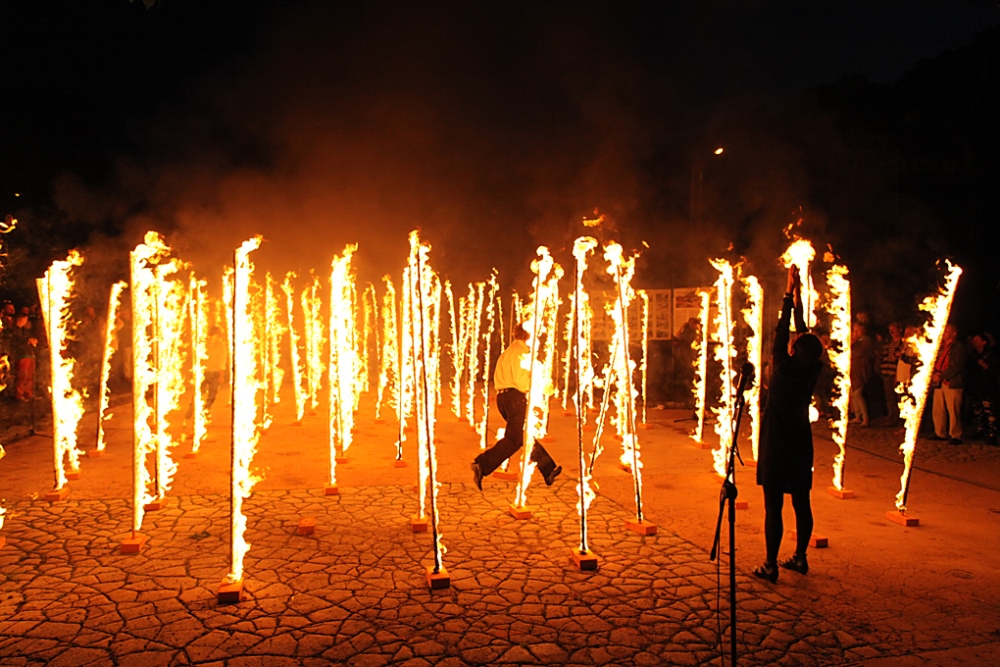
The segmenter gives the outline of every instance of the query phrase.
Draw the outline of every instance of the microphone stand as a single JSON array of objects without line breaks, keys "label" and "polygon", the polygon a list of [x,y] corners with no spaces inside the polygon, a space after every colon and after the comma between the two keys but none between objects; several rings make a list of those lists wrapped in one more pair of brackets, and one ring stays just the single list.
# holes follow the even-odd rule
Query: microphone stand
[{"label": "microphone stand", "polygon": [[714,561],[719,554],[723,516],[728,507],[730,558],[730,637],[731,665],[736,667],[737,662],[736,577],[736,555],[735,538],[736,516],[735,502],[738,495],[735,472],[735,462],[739,457],[740,465],[744,465],[738,450],[737,438],[745,402],[744,392],[748,379],[751,383],[754,379],[745,374],[740,383],[735,405],[735,414],[733,420],[731,445],[727,462],[726,476],[721,488],[719,510],[713,544],[710,554],[710,561]]}]

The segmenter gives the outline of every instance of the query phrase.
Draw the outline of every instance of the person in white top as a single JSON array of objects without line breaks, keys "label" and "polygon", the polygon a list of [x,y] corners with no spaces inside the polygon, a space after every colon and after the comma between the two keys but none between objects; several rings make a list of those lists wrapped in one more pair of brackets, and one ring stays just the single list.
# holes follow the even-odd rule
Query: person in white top
[{"label": "person in white top", "polygon": [[[530,388],[530,349],[526,342],[530,335],[521,325],[514,330],[512,342],[499,357],[494,373],[494,383],[497,394],[497,407],[506,424],[503,437],[492,446],[479,454],[471,465],[476,485],[482,491],[482,478],[491,473],[523,446],[523,431],[527,405],[527,394]],[[547,485],[551,485],[562,470],[540,443],[534,442],[530,459],[535,462]]]}]

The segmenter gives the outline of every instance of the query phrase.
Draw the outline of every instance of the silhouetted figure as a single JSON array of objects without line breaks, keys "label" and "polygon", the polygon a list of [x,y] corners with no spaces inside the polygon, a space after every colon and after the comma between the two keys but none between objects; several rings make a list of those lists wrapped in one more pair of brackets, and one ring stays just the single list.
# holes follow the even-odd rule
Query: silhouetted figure
[{"label": "silhouetted figure", "polygon": [[[526,342],[530,336],[521,325],[514,329],[512,341],[498,359],[494,373],[497,407],[506,424],[503,437],[492,446],[480,453],[472,464],[475,484],[481,490],[483,477],[490,474],[522,447],[524,422],[527,408],[527,393],[530,387],[530,348]],[[530,460],[535,462],[547,485],[551,485],[563,469],[558,466],[540,443],[534,441]]]},{"label": "silhouetted figure", "polygon": [[932,415],[936,440],[948,440],[951,445],[962,445],[962,404],[967,362],[967,351],[962,342],[958,340],[958,328],[948,323],[944,330],[941,348],[935,361],[931,383],[934,390],[933,396]]},{"label": "silhouetted figure", "polygon": [[808,569],[806,553],[813,526],[810,497],[812,483],[813,445],[809,409],[821,367],[822,343],[815,335],[808,333],[799,334],[790,347],[790,320],[794,309],[797,331],[805,331],[797,269],[793,266],[789,268],[788,286],[774,340],[772,354],[772,371],[769,394],[763,417],[756,482],[764,488],[766,561],[754,571],[754,575],[774,583],[778,577],[777,557],[783,533],[782,511],[785,494],[791,494],[796,518],[797,542],[795,554],[780,565],[806,575]]},{"label": "silhouetted figure", "polygon": [[983,437],[988,445],[998,446],[998,428],[996,411],[998,394],[1000,396],[1000,371],[992,335],[982,331],[971,338],[973,356],[969,374],[968,391],[977,429],[977,437]]}]

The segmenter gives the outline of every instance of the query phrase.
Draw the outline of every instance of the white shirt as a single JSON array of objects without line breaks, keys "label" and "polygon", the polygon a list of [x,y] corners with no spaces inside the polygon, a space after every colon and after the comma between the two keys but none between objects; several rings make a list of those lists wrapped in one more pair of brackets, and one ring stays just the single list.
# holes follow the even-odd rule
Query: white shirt
[{"label": "white shirt", "polygon": [[501,354],[496,365],[494,376],[495,389],[499,391],[503,389],[513,388],[526,394],[530,387],[530,349],[525,341],[515,339]]}]

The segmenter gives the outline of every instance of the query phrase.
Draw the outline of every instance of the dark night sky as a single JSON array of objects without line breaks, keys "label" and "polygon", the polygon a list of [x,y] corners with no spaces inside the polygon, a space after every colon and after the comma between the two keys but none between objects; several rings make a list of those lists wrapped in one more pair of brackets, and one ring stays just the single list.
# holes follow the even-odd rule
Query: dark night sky
[{"label": "dark night sky", "polygon": [[[649,239],[651,262],[704,260],[687,227],[691,146],[715,141],[710,129],[738,103],[779,104],[800,91],[857,73],[876,83],[891,84],[920,61],[970,43],[981,30],[1000,23],[997,2],[840,0],[826,3],[753,0],[688,3],[376,3],[162,0],[150,10],[126,0],[6,0],[0,4],[0,77],[4,92],[0,117],[0,210],[61,211],[66,237],[89,238],[90,246],[122,254],[150,226],[163,229],[186,257],[217,261],[247,234],[262,231],[270,241],[266,255],[276,268],[322,266],[347,242],[360,241],[362,268],[394,271],[402,262],[408,230],[419,225],[434,245],[437,262],[457,279],[484,278],[491,263],[523,279],[531,250],[540,242],[561,248],[579,232],[576,222],[596,206],[613,215],[626,245]],[[796,196],[792,165],[778,164],[775,188]],[[725,250],[725,235],[710,241]]]}]

